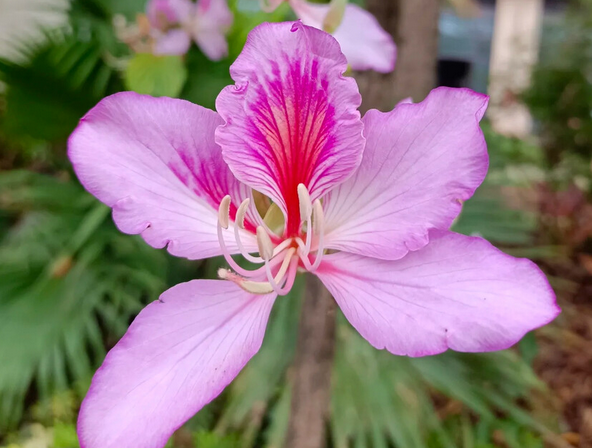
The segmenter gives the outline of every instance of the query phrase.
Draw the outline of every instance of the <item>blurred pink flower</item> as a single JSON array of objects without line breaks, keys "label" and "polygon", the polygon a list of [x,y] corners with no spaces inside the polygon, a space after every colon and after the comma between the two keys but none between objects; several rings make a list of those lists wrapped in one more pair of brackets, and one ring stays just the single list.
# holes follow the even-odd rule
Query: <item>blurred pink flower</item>
[{"label": "blurred pink flower", "polygon": [[147,6],[147,16],[152,29],[152,35],[155,40],[154,53],[168,55],[182,55],[188,51],[193,40],[210,60],[220,60],[228,54],[228,48],[225,36],[233,21],[233,16],[225,0],[198,0],[197,4],[189,0],[150,0]]},{"label": "blurred pink flower", "polygon": [[295,13],[305,24],[331,33],[339,43],[342,51],[352,69],[357,70],[372,70],[383,73],[387,73],[394,70],[397,52],[395,43],[390,35],[384,31],[374,16],[359,6],[352,4],[347,4],[347,0],[334,0],[329,4],[320,4],[310,3],[305,0],[261,0],[262,8],[266,11],[271,12],[281,4],[285,2],[289,3]]},{"label": "blurred pink flower", "polygon": [[[461,208],[460,200],[468,200],[485,177],[488,164],[486,144],[479,126],[489,98],[467,89],[437,88],[419,105],[404,101],[387,114],[372,110],[361,119],[358,110],[361,100],[355,79],[343,76],[348,64],[335,39],[325,32],[297,23],[264,24],[253,30],[230,72],[236,84],[225,88],[217,98],[218,113],[179,99],[149,97],[126,91],[104,99],[82,119],[69,141],[69,156],[82,185],[113,210],[113,217],[121,232],[141,235],[153,248],[167,248],[172,255],[194,259],[224,255],[231,269],[218,272],[222,280],[194,280],[171,288],[138,315],[126,334],[110,352],[96,374],[80,411],[78,429],[82,448],[163,447],[173,432],[220,393],[260,348],[274,299],[289,292],[299,268],[320,277],[352,325],[374,346],[398,355],[427,356],[450,349],[467,352],[508,349],[527,332],[551,321],[559,312],[553,293],[543,273],[531,261],[509,257],[480,238],[459,235],[448,230]],[[284,226],[272,233],[254,206],[253,191],[267,195],[284,215]],[[253,272],[242,268],[230,255],[239,253],[262,266]]]}]

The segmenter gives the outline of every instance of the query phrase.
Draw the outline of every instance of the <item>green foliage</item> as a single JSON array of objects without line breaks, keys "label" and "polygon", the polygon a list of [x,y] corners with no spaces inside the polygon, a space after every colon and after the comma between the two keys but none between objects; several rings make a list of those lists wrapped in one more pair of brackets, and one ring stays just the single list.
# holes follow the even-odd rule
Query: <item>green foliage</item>
[{"label": "green foliage", "polygon": [[492,131],[486,122],[483,126],[484,133],[487,141],[490,158],[490,168],[486,180],[471,199],[464,203],[462,212],[454,227],[455,231],[466,234],[477,234],[495,243],[507,246],[522,245],[531,245],[534,240],[534,235],[538,221],[535,213],[509,208],[499,187],[528,187],[542,179],[544,175],[542,168],[544,158],[540,147],[517,139],[502,136]]},{"label": "green foliage", "polygon": [[[519,399],[527,399],[533,389],[542,390],[542,385],[527,365],[512,351],[476,355],[448,352],[442,355],[423,358],[396,357],[373,348],[343,321],[339,328],[339,342],[333,379],[334,387],[332,406],[332,431],[335,447],[386,447],[417,448],[473,446],[493,446],[495,432],[499,430],[509,447],[521,448],[521,437],[534,437],[542,447],[540,433],[551,432],[514,403]],[[434,404],[434,392],[447,397],[448,405],[438,410]],[[458,427],[464,420],[467,426],[462,432]],[[510,412],[522,419],[507,419]]]},{"label": "green foliage", "polygon": [[523,97],[531,112],[540,124],[542,138],[550,166],[555,166],[566,157],[577,155],[584,165],[589,164],[592,157],[592,117],[590,113],[592,106],[592,84],[590,80],[592,68],[592,4],[589,0],[573,1],[562,28],[562,35],[555,45],[548,45],[548,52],[553,58],[543,58],[542,62],[535,68],[530,87]]},{"label": "green foliage", "polygon": [[102,56],[102,47],[95,42],[80,41],[73,36],[49,37],[48,41],[40,46],[34,46],[26,50],[27,59],[24,63],[7,61],[0,59],[0,79],[8,85],[6,95],[6,109],[2,122],[3,130],[14,138],[26,136],[50,141],[64,139],[71,133],[80,118],[105,95],[113,91],[118,81],[113,69],[104,62]]},{"label": "green foliage", "polygon": [[118,232],[109,219],[109,209],[95,200],[76,184],[28,172],[12,171],[0,175],[0,206],[15,222],[0,244],[0,358],[4,361],[0,373],[0,423],[4,429],[18,423],[23,410],[23,401],[32,384],[40,397],[48,397],[54,390],[64,389],[74,382],[81,382],[81,391],[105,353],[105,336],[109,345],[125,331],[131,318],[138,312],[143,303],[156,298],[166,288],[166,254],[151,249],[139,238],[128,237]]},{"label": "green foliage", "polygon": [[147,54],[135,54],[126,67],[124,76],[125,84],[128,89],[142,94],[146,94],[154,96],[165,96],[174,97],[178,96],[182,89],[187,78],[187,70],[181,56],[158,56]]}]

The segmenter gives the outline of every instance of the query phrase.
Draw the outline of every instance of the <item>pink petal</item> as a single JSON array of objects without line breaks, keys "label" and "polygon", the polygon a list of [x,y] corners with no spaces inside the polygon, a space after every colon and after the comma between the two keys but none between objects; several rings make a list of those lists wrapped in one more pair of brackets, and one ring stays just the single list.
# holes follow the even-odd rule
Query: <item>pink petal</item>
[{"label": "pink petal", "polygon": [[317,274],[335,298],[348,320],[372,345],[398,355],[423,356],[441,353],[448,348],[465,352],[475,352],[499,350],[510,347],[523,337],[525,333],[548,323],[556,317],[560,311],[555,302],[555,296],[544,275],[530,260],[513,258],[503,253],[481,238],[469,237],[444,231],[434,231],[427,246],[396,261],[380,260],[342,252],[326,256]]},{"label": "pink petal", "polygon": [[[341,24],[335,31],[333,35],[340,45],[343,53],[346,57],[349,65],[355,70],[373,70],[384,73],[393,71],[396,58],[396,47],[392,38],[380,25],[373,15],[356,5],[348,4],[345,10]],[[322,4],[313,4],[303,0],[289,0],[295,13],[306,25],[322,29],[327,15],[330,9],[330,5]]]},{"label": "pink petal", "polygon": [[487,97],[467,89],[437,88],[425,100],[419,104],[401,103],[391,112],[385,114],[372,109],[363,118],[367,141],[362,162],[356,174],[326,196],[325,209],[327,226],[326,247],[384,259],[399,259],[410,250],[417,250],[428,244],[428,231],[433,228],[448,229],[462,208],[459,200],[467,200],[482,182],[487,172],[488,160],[486,144],[479,125],[488,101]]},{"label": "pink petal", "polygon": [[194,4],[189,0],[149,0],[147,7],[147,16],[152,26],[162,30],[164,25],[168,25],[175,24],[182,23],[190,19],[194,11]]},{"label": "pink petal", "polygon": [[174,29],[157,37],[153,53],[156,55],[183,55],[187,53],[191,45],[191,37],[184,29]]},{"label": "pink petal", "polygon": [[350,4],[346,8],[342,23],[333,34],[341,46],[343,52],[353,70],[372,70],[383,73],[388,73],[394,70],[397,52],[395,43],[390,35],[380,25],[373,15],[356,5]]},{"label": "pink petal", "polygon": [[227,123],[216,130],[216,141],[222,146],[224,158],[238,179],[272,198],[287,214],[287,233],[293,233],[300,223],[297,187],[300,182],[308,187],[313,201],[347,178],[359,164],[363,150],[362,123],[357,109],[360,104],[360,96],[354,79],[341,76],[348,66],[336,41],[327,33],[296,23],[268,23],[260,25],[251,32],[243,51],[231,68],[231,74],[237,85],[224,88],[217,100],[217,109]]},{"label": "pink petal", "polygon": [[225,0],[201,0],[197,5],[197,11],[193,34],[196,42],[205,55],[212,60],[219,60],[228,55],[228,45],[226,39],[226,33],[232,24],[233,20],[233,16]]},{"label": "pink petal", "polygon": [[[220,147],[214,142],[214,129],[223,122],[215,112],[182,100],[167,98],[155,98],[125,91],[105,98],[83,118],[69,140],[69,156],[80,180],[87,190],[113,209],[113,218],[120,231],[131,234],[141,234],[151,247],[162,248],[166,246],[171,254],[192,259],[197,259],[220,255],[220,250],[216,229],[218,204],[227,193],[234,199],[233,214],[240,202],[250,194],[248,188],[236,181],[222,159]],[[256,242],[253,234],[245,232],[245,245],[256,249]],[[235,243],[228,242],[229,250],[236,251]]]},{"label": "pink petal", "polygon": [[149,304],[136,318],[126,334],[110,352],[94,377],[89,391],[82,405],[78,421],[79,439],[83,448],[121,448],[128,447],[157,448],[163,447],[173,432],[204,406],[220,394],[259,349],[261,345],[274,296],[251,296],[230,282],[205,280],[197,280],[175,286],[162,294],[160,300]]}]

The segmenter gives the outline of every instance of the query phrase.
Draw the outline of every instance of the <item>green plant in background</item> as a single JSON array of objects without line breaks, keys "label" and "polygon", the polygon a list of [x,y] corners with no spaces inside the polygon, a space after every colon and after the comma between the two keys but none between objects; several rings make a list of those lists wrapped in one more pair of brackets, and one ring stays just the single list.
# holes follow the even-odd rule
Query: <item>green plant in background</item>
[{"label": "green plant in background", "polygon": [[[128,49],[114,38],[112,20],[117,13],[132,21],[136,12],[144,9],[143,1],[73,0],[70,15],[71,31],[50,33],[45,43],[23,47],[25,62],[0,61],[0,78],[7,86],[0,109],[0,131],[7,139],[1,143],[27,151],[39,144],[50,154],[43,166],[46,175],[24,170],[0,173],[0,360],[0,443],[20,443],[34,433],[49,438],[55,448],[77,447],[74,423],[77,408],[94,370],[140,308],[172,284],[207,274],[198,264],[179,261],[146,245],[140,238],[121,235],[113,225],[107,209],[87,194],[63,169],[68,166],[63,143],[82,115],[102,97],[130,86],[143,93],[176,95],[211,108],[217,92],[229,82],[228,68],[252,27],[264,20],[281,20],[288,10],[280,8],[273,17],[241,8],[241,0],[231,3],[236,19],[229,35],[229,59],[212,63],[196,48],[171,65],[163,57],[141,56],[130,61]],[[555,415],[532,415],[531,391],[543,389],[526,360],[513,351],[481,355],[448,354],[414,361],[375,351],[340,318],[333,381],[331,436],[333,446],[424,448],[450,447],[483,448],[498,446],[501,440],[510,447],[539,448],[556,427]],[[228,390],[185,426],[197,447],[282,447],[290,406],[289,368],[295,348],[301,284],[289,296],[277,302],[263,347]],[[539,180],[545,164],[539,147],[498,136],[486,129],[493,167],[486,183],[464,208],[455,230],[469,234],[477,232],[501,246],[514,249],[532,245],[537,216],[508,208],[499,193],[499,187]],[[23,423],[23,415],[38,425],[3,441],[1,435]],[[36,164],[34,154],[18,163],[26,168]],[[581,76],[575,78],[582,92],[589,93]],[[590,121],[582,104],[578,118]],[[553,124],[557,117],[538,118]],[[580,154],[585,145],[577,145],[573,152]],[[588,132],[585,120],[578,132]],[[572,99],[584,103],[583,94]]]},{"label": "green plant in background", "polygon": [[105,354],[105,336],[112,338],[122,333],[133,316],[145,302],[156,298],[166,285],[167,262],[165,253],[150,250],[141,240],[120,235],[109,219],[109,209],[96,202],[75,183],[24,171],[13,171],[0,175],[1,205],[13,222],[11,229],[2,239],[0,247],[0,338],[0,358],[4,360],[0,373],[0,420],[3,430],[20,422],[25,396],[32,386],[39,397],[46,398],[55,390],[63,390],[79,381],[88,381],[97,363]]},{"label": "green plant in background", "polygon": [[592,156],[592,18],[592,2],[588,0],[578,0],[572,2],[568,11],[557,42],[544,42],[542,61],[534,70],[531,86],[523,97],[531,112],[540,126],[541,139],[550,168],[555,168],[560,172],[551,177],[561,188],[575,177],[587,180],[579,185],[590,192],[591,164]]}]

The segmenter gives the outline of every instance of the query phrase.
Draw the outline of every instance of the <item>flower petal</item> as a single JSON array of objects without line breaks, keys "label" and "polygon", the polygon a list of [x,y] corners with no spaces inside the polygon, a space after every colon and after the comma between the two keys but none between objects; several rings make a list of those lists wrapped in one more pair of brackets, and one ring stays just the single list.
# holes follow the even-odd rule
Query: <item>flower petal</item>
[{"label": "flower petal", "polygon": [[[340,45],[343,53],[347,59],[349,65],[355,70],[373,70],[384,73],[393,71],[396,59],[396,47],[392,38],[380,25],[373,15],[357,5],[348,4],[345,10],[341,24],[337,28],[332,34]],[[289,0],[295,13],[305,24],[323,30],[323,25],[330,10],[330,5],[308,3],[306,0]]]},{"label": "flower petal", "polygon": [[147,16],[152,26],[162,30],[169,27],[167,26],[185,22],[193,15],[195,5],[189,0],[149,0],[147,7]]},{"label": "flower petal", "polygon": [[363,118],[367,141],[361,165],[353,176],[329,194],[325,200],[326,234],[326,247],[384,259],[399,259],[410,250],[417,250],[428,244],[428,231],[433,228],[448,229],[462,208],[459,200],[467,200],[482,182],[487,172],[488,160],[486,144],[479,125],[488,101],[487,97],[467,89],[438,88],[432,91],[424,101],[417,104],[401,103],[391,112],[387,113],[371,110]]},{"label": "flower petal", "polygon": [[156,41],[153,53],[156,55],[183,55],[187,53],[191,45],[191,38],[185,30],[181,29],[173,29],[166,33],[156,37]]},{"label": "flower petal", "polygon": [[428,246],[397,261],[380,260],[342,252],[325,257],[318,272],[320,278],[335,298],[348,320],[372,345],[398,355],[423,356],[441,353],[448,348],[465,352],[477,352],[499,350],[510,347],[523,337],[525,333],[548,323],[556,317],[560,311],[555,302],[555,296],[544,275],[534,263],[525,259],[516,259],[503,253],[481,238],[469,237],[445,231],[433,231]]},{"label": "flower petal", "polygon": [[342,23],[333,34],[341,46],[343,52],[353,70],[372,70],[383,73],[388,73],[394,70],[397,52],[395,43],[390,35],[380,25],[374,16],[370,13],[356,5],[350,4],[346,8]]},{"label": "flower petal", "polygon": [[126,334],[110,352],[94,377],[89,391],[82,405],[78,421],[78,431],[82,448],[120,448],[127,447],[162,448],[175,430],[204,406],[221,393],[260,348],[271,308],[275,299],[274,295],[260,296],[250,295],[231,282],[208,280],[196,280],[175,286],[162,294],[160,300],[149,304],[136,318]]},{"label": "flower petal", "polygon": [[228,55],[228,45],[226,39],[226,33],[232,24],[233,20],[233,16],[225,0],[201,0],[197,5],[197,11],[193,34],[195,41],[206,56],[212,60],[219,60]]},{"label": "flower petal", "polygon": [[[223,122],[215,112],[182,100],[150,97],[129,92],[124,92],[105,98],[83,118],[69,140],[69,155],[77,175],[87,190],[113,209],[113,217],[120,231],[131,234],[142,234],[147,243],[156,248],[168,247],[170,254],[193,259],[215,256],[221,254],[216,229],[218,204],[227,193],[233,198],[232,217],[242,200],[250,195],[249,189],[234,178],[222,159],[220,147],[214,142],[214,129]],[[254,235],[244,231],[244,244],[253,250],[257,247]],[[237,252],[236,243],[228,241],[229,250]],[[254,225],[248,222],[248,227],[254,231]]]},{"label": "flower petal", "polygon": [[243,51],[231,68],[231,74],[237,85],[224,88],[217,100],[217,110],[227,123],[216,131],[216,141],[222,146],[224,158],[238,179],[272,198],[287,215],[288,233],[300,225],[297,187],[300,182],[306,185],[313,201],[347,178],[359,164],[364,146],[363,127],[358,110],[360,98],[355,79],[342,77],[347,65],[336,41],[327,34],[297,22],[293,23],[264,23],[251,32]]}]

